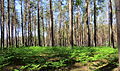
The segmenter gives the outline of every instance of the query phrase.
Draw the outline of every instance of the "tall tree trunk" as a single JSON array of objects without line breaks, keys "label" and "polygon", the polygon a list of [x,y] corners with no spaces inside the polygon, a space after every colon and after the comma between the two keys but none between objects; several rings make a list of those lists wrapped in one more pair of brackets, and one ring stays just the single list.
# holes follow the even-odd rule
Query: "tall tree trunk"
[{"label": "tall tree trunk", "polygon": [[2,18],[2,22],[1,31],[1,46],[3,49],[4,45],[4,0],[1,0],[1,4],[2,2],[1,7]]},{"label": "tall tree trunk", "polygon": [[2,2],[0,2],[0,22],[1,34],[1,44],[0,42],[2,48]]},{"label": "tall tree trunk", "polygon": [[91,46],[91,42],[90,35],[90,28],[89,27],[90,23],[90,19],[89,14],[90,11],[89,8],[90,10],[89,5],[89,0],[86,0],[87,5],[86,8],[87,6],[86,11],[86,15],[87,19],[86,17],[87,30],[88,42],[88,46]]},{"label": "tall tree trunk", "polygon": [[[59,46],[63,45],[62,44],[61,45],[62,41],[61,38],[62,40],[61,31],[61,27],[62,19],[62,15],[61,11],[62,13],[62,8],[60,8],[60,12],[59,21]],[[62,7],[62,1],[61,0],[59,1],[60,3],[60,7]]]},{"label": "tall tree trunk", "polygon": [[24,16],[25,20],[24,21],[25,25],[24,29],[26,30],[24,32],[26,33],[24,34],[25,36],[24,40],[25,38],[25,44],[24,42],[25,46],[28,46],[27,35],[27,24],[28,18],[27,20],[28,15],[28,11],[27,0],[25,0],[25,4],[24,5],[25,9],[24,12]]},{"label": "tall tree trunk", "polygon": [[40,0],[38,0],[38,45],[41,46],[41,41],[40,28]]},{"label": "tall tree trunk", "polygon": [[15,15],[14,17],[15,11],[14,1],[13,0],[12,9],[13,9],[12,12],[12,17],[11,30],[11,42],[12,48],[14,45],[14,27],[15,21],[14,23]]},{"label": "tall tree trunk", "polygon": [[53,26],[54,28],[53,21],[53,15],[52,4],[52,0],[50,0],[50,15],[51,27],[51,38],[52,46],[54,46],[54,33]]},{"label": "tall tree trunk", "polygon": [[29,8],[29,18],[28,29],[29,29],[28,32],[28,40],[29,46],[32,46],[32,30],[31,25],[32,27],[31,20],[31,6],[30,2],[28,2],[29,4],[28,8],[29,6],[28,10]]},{"label": "tall tree trunk", "polygon": [[112,26],[113,22],[113,18],[112,9],[112,2],[113,1],[109,0],[109,23],[111,30],[111,41],[113,49],[114,47],[114,37],[113,28],[113,24]]},{"label": "tall tree trunk", "polygon": [[97,46],[96,35],[97,28],[96,21],[96,0],[94,0],[94,40],[95,48]]},{"label": "tall tree trunk", "polygon": [[45,40],[44,29],[45,31],[44,26],[44,12],[42,7],[42,15],[41,19],[42,19],[43,31],[43,44],[45,47]]},{"label": "tall tree trunk", "polygon": [[24,1],[21,0],[21,20],[22,32],[22,44],[24,47],[24,32],[23,19],[23,13],[22,8],[23,10],[23,6],[22,2]]},{"label": "tall tree trunk", "polygon": [[36,25],[37,27],[36,22],[36,14],[34,17],[34,46],[38,46],[36,44],[37,39],[36,41],[36,37],[37,33],[36,35],[36,27],[37,29]]},{"label": "tall tree trunk", "polygon": [[[17,34],[17,25],[16,14],[15,1],[15,0],[14,1],[14,5],[13,12],[14,14],[13,19],[14,29],[12,29],[16,31],[14,31],[15,33],[15,39],[16,43],[15,41],[15,47],[18,47],[18,43]],[[18,35],[19,35],[19,34],[18,33]],[[13,41],[14,41],[14,40],[13,39]]]},{"label": "tall tree trunk", "polygon": [[70,44],[73,48],[74,45],[73,36],[73,0],[69,0],[69,16],[70,22],[69,20],[70,28]]},{"label": "tall tree trunk", "polygon": [[9,48],[11,46],[10,33],[10,0],[6,0],[8,1],[8,38]]},{"label": "tall tree trunk", "polygon": [[120,71],[120,19],[119,21],[120,17],[120,0],[115,0],[116,9],[116,13],[117,25],[117,41],[118,45],[117,43],[118,47],[119,57],[119,69],[118,67],[119,70],[117,71]]}]

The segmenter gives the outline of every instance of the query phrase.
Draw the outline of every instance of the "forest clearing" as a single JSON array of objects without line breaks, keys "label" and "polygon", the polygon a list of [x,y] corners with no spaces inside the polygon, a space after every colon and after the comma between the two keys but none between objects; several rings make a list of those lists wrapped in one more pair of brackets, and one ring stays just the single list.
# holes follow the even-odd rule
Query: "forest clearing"
[{"label": "forest clearing", "polygon": [[0,71],[120,71],[120,0],[0,0]]}]

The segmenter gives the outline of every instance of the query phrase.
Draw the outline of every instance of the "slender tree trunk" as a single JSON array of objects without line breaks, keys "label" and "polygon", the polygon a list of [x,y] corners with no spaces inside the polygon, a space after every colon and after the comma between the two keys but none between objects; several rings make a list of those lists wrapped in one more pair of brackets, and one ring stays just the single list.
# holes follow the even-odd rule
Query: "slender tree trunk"
[{"label": "slender tree trunk", "polygon": [[8,45],[10,48],[10,2],[11,1],[7,0],[8,2]]},{"label": "slender tree trunk", "polygon": [[[15,34],[13,34],[14,30],[14,24],[13,26],[14,22],[14,16],[12,14],[12,18],[11,29],[11,44],[13,48],[14,44],[14,39],[13,35]],[[14,8],[13,7],[13,12],[14,12]],[[14,14],[14,13],[13,13],[13,14]]]},{"label": "slender tree trunk", "polygon": [[53,15],[52,4],[52,0],[50,0],[50,15],[51,27],[51,38],[52,46],[54,46],[54,33],[53,26],[54,28],[53,21]]},{"label": "slender tree trunk", "polygon": [[72,47],[74,46],[73,35],[73,0],[69,0],[69,16],[70,22],[69,20],[70,28],[70,40],[71,38],[70,43]]},{"label": "slender tree trunk", "polygon": [[42,15],[41,19],[42,19],[43,31],[43,44],[45,47],[45,40],[44,29],[45,31],[44,26],[44,13],[43,15],[44,12],[42,8]]},{"label": "slender tree trunk", "polygon": [[2,22],[1,31],[1,46],[3,49],[4,45],[4,0],[1,0],[1,4],[2,2],[1,7],[2,18]]},{"label": "slender tree trunk", "polygon": [[112,23],[113,25],[113,20],[112,7],[112,2],[113,1],[109,0],[109,23],[111,30],[111,41],[113,49],[114,47],[114,36],[113,27]]},{"label": "slender tree trunk", "polygon": [[15,24],[15,42],[16,40],[15,46],[18,47],[17,43],[18,43],[17,37],[17,33],[16,26]]},{"label": "slender tree trunk", "polygon": [[[63,45],[61,44],[62,42],[61,37],[62,39],[61,34],[61,25],[62,21],[61,23],[62,19],[62,16],[61,11],[62,13],[62,8],[60,8],[60,14],[59,19],[59,46]],[[59,1],[60,3],[60,7],[62,6],[62,1],[61,0]]]},{"label": "slender tree trunk", "polygon": [[41,41],[40,28],[40,14],[39,16],[40,12],[40,1],[38,1],[38,45],[41,46]]},{"label": "slender tree trunk", "polygon": [[96,35],[97,28],[96,21],[96,0],[94,0],[94,40],[95,48],[97,46]]},{"label": "slender tree trunk", "polygon": [[1,48],[2,46],[2,2],[0,2],[0,22],[1,34]]},{"label": "slender tree trunk", "polygon": [[117,25],[117,41],[118,45],[117,43],[118,47],[119,57],[119,69],[118,67],[119,70],[117,71],[120,71],[120,19],[119,21],[120,17],[120,0],[115,0],[116,9],[116,13]]},{"label": "slender tree trunk", "polygon": [[31,35],[31,30],[30,32],[31,28],[31,17],[30,8],[31,10],[30,6],[30,2],[28,0],[28,14],[29,12],[28,21],[28,46],[31,46],[31,38],[32,40]]},{"label": "slender tree trunk", "polygon": [[21,23],[22,29],[21,28],[22,32],[22,44],[24,47],[24,32],[23,19],[23,10],[22,12],[23,8],[23,4],[22,3],[24,1],[21,0]]},{"label": "slender tree trunk", "polygon": [[25,44],[24,42],[25,46],[28,46],[27,35],[28,37],[27,32],[28,29],[27,28],[27,24],[28,18],[27,20],[28,15],[28,11],[27,0],[25,0],[25,4],[24,5],[25,9],[24,12],[24,16],[25,20],[24,21],[25,25],[24,29],[25,29],[24,33],[25,32],[24,36],[25,34],[25,39],[24,37],[25,40]]},{"label": "slender tree trunk", "polygon": [[86,0],[87,5],[86,8],[87,6],[86,11],[86,15],[87,19],[86,22],[87,26],[87,30],[88,42],[88,46],[91,46],[91,42],[90,35],[90,30],[89,26],[90,24],[89,11],[90,11],[89,8],[89,0]]},{"label": "slender tree trunk", "polygon": [[[13,21],[14,26],[13,24],[14,28],[13,30],[16,30],[14,31],[15,33],[15,39],[16,43],[15,41],[15,47],[18,47],[18,44],[19,40],[17,38],[17,25],[16,14],[15,1],[15,0],[14,1],[14,2],[13,14],[14,12]],[[18,33],[18,35],[19,35],[19,34]],[[14,40],[13,39],[13,41],[14,41]],[[13,43],[14,45],[14,42]]]}]

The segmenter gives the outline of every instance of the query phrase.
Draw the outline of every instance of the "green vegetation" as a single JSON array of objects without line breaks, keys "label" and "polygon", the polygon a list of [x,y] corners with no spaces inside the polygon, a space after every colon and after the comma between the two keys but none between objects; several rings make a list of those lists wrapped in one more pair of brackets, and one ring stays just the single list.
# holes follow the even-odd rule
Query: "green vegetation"
[{"label": "green vegetation", "polygon": [[[54,71],[51,69],[60,69],[62,67],[67,67],[76,63],[76,62],[80,62],[80,63],[85,65],[85,64],[103,60],[103,59],[109,61],[106,63],[111,63],[111,62],[116,65],[118,64],[114,61],[119,58],[116,57],[118,56],[117,53],[118,52],[117,49],[115,49],[108,47],[73,47],[72,49],[69,47],[23,47],[21,48],[11,48],[8,50],[6,49],[2,51],[4,52],[1,52],[0,61],[0,66],[1,70],[5,70],[6,68],[9,69],[16,71],[31,70],[50,70]],[[99,63],[104,64],[104,62],[101,62]],[[98,66],[100,66],[99,64]]]}]

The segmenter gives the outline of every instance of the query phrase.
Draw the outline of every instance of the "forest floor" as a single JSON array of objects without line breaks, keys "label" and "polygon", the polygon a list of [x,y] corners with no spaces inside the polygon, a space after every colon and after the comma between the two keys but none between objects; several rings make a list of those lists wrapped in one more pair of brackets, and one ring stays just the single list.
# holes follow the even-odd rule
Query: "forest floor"
[{"label": "forest floor", "polygon": [[72,47],[74,48],[66,47],[22,47],[20,48],[15,48],[3,49],[3,51],[0,51],[0,71],[117,71],[118,61],[118,53],[117,49],[115,49],[108,47]]}]

